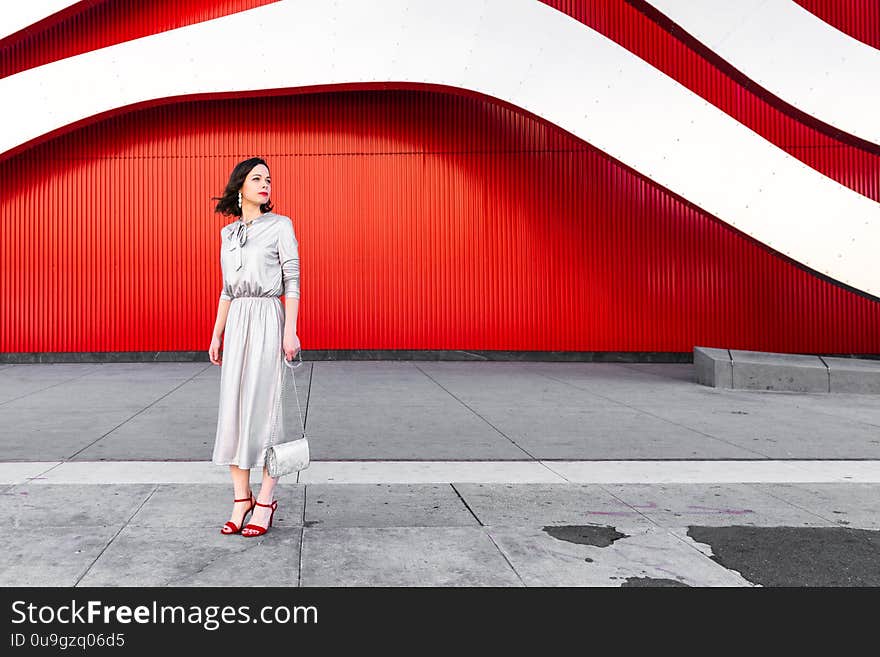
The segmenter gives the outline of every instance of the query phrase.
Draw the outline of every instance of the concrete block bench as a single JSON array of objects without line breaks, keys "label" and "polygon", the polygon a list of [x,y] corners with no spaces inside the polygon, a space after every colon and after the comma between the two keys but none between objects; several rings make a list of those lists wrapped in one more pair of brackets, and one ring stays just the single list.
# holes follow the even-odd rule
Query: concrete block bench
[{"label": "concrete block bench", "polygon": [[843,392],[873,394],[880,394],[880,361],[876,360],[829,357],[823,356],[822,360],[826,363],[829,371],[831,392]]},{"label": "concrete block bench", "polygon": [[694,365],[697,382],[711,387],[756,390],[778,390],[802,392],[842,392],[880,394],[880,360],[842,358],[812,355],[748,351],[694,346]]}]

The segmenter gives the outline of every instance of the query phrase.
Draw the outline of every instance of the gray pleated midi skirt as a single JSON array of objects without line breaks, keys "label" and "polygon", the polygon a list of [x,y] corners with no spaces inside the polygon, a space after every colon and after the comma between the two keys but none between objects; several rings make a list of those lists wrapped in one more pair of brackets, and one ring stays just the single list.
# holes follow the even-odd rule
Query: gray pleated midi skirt
[{"label": "gray pleated midi skirt", "polygon": [[216,436],[212,462],[218,465],[236,465],[241,468],[262,467],[274,431],[274,443],[284,442],[283,401],[279,399],[282,389],[284,370],[282,343],[285,311],[281,300],[276,296],[242,296],[232,299],[227,318],[221,364],[219,406]]}]

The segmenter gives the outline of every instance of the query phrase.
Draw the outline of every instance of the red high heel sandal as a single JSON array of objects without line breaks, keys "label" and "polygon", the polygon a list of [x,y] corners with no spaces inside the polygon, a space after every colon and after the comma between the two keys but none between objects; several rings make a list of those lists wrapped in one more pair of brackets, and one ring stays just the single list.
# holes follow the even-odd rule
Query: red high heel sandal
[{"label": "red high heel sandal", "polygon": [[256,500],[251,492],[248,498],[235,499],[233,503],[251,501],[250,509],[246,510],[242,517],[242,527],[238,527],[231,521],[227,521],[220,531],[224,535],[237,534],[241,532],[244,524],[244,521],[248,514],[254,510],[256,504]]},{"label": "red high heel sandal", "polygon": [[[275,511],[277,508],[277,499],[270,504],[262,504],[258,502],[255,502],[256,506],[260,506],[273,509],[270,517],[268,527],[264,527],[254,524],[249,524],[244,527],[242,531],[242,536],[249,537],[259,536],[265,534],[272,525]],[[250,530],[255,533],[245,533],[244,530]]]}]

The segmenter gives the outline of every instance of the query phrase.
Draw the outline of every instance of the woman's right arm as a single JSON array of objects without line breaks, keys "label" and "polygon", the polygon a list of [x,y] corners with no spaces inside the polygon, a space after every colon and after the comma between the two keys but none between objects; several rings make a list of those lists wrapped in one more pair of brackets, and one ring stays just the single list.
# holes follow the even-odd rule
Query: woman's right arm
[{"label": "woman's right arm", "polygon": [[221,352],[220,348],[222,337],[224,333],[231,300],[221,298],[218,305],[218,310],[209,350],[209,358],[212,363],[218,365],[222,364]]},{"label": "woman's right arm", "polygon": [[[209,357],[212,363],[219,365],[221,364],[221,357],[220,346],[225,329],[228,314],[232,298],[226,289],[225,280],[223,280],[223,284],[220,292],[217,314],[214,327],[212,333],[211,343],[209,349]],[[222,269],[222,261],[224,233],[225,228],[220,230],[221,244],[221,271]]]},{"label": "woman's right arm", "polygon": [[215,324],[212,335],[212,337],[222,338],[225,328],[228,314],[231,303],[230,300],[221,299],[218,304],[218,309]]}]

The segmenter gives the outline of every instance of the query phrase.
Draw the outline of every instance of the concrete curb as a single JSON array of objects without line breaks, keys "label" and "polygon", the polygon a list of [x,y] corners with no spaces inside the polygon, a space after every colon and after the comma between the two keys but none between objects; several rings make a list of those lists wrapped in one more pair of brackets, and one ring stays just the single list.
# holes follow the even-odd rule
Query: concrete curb
[{"label": "concrete curb", "polygon": [[717,388],[803,392],[820,392],[880,394],[880,361],[874,360],[799,354],[748,351],[695,346],[693,357],[697,383]]}]

